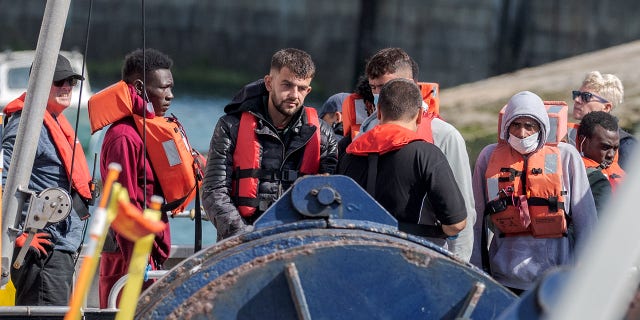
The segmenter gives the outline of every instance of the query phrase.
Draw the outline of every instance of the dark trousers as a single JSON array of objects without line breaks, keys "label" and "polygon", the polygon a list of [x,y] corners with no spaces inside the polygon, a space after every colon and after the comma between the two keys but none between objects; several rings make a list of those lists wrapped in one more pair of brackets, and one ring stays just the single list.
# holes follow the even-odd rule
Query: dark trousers
[{"label": "dark trousers", "polygon": [[[16,289],[15,306],[65,306],[69,304],[69,299],[72,288],[73,276],[75,266],[74,264],[73,253],[55,250],[50,251],[48,256],[38,255],[34,249],[30,249],[26,256],[23,264],[20,269],[11,268],[11,279]],[[16,247],[14,254],[14,260],[20,250]]]}]

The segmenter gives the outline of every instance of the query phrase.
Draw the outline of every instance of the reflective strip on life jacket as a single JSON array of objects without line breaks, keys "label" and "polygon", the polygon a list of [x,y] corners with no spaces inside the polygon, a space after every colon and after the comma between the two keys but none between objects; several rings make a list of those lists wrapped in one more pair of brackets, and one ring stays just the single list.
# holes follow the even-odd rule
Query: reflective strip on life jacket
[{"label": "reflective strip on life jacket", "polygon": [[369,115],[364,99],[359,95],[355,93],[352,93],[344,99],[342,107],[343,123],[343,127],[344,135],[346,136],[350,134],[352,139],[354,139],[360,131],[361,124]]},{"label": "reflective strip on life jacket", "polygon": [[[236,202],[239,213],[244,217],[249,217],[253,215],[259,205],[258,192],[258,187],[261,175],[261,146],[256,133],[257,125],[257,120],[255,116],[248,112],[243,112],[241,116],[235,150],[233,156],[233,170],[232,189],[231,193]],[[300,169],[299,170],[300,174],[314,174],[318,172],[320,160],[320,125],[317,113],[315,109],[310,107],[305,107],[305,112],[308,124],[316,127],[315,132],[305,147]]]},{"label": "reflective strip on life jacket", "polygon": [[[75,133],[65,116],[61,113],[55,118],[46,110],[43,120],[45,127],[47,128],[58,153],[61,157],[62,162],[73,189],[77,191],[79,195],[86,199],[92,199],[92,195],[89,186],[91,179],[85,155],[79,140],[74,141]],[[12,113],[23,110],[26,92],[18,98],[12,101],[5,107],[4,112],[8,118]],[[74,144],[76,146],[75,151],[75,155],[73,148]]]},{"label": "reflective strip on life jacket", "polygon": [[142,137],[143,127],[146,132],[146,149],[151,165],[161,187],[166,203],[164,207],[174,213],[183,211],[186,207],[196,196],[196,182],[201,186],[203,173],[199,171],[198,162],[204,161],[201,155],[190,146],[183,128],[175,117],[158,117],[147,119],[143,125],[143,116],[133,115],[138,131]]},{"label": "reflective strip on life jacket", "polygon": [[[525,161],[522,155],[515,151],[505,142],[500,142],[491,155],[485,175],[487,187],[487,198],[492,200],[487,204],[491,220],[498,230],[508,236],[515,235],[531,235],[537,238],[557,238],[566,235],[567,229],[567,223],[565,215],[564,198],[565,193],[562,188],[562,169],[560,152],[557,147],[545,145],[543,148],[532,154]],[[519,202],[522,195],[526,200],[528,207],[529,219],[521,212]],[[530,224],[526,225],[529,220]]]}]

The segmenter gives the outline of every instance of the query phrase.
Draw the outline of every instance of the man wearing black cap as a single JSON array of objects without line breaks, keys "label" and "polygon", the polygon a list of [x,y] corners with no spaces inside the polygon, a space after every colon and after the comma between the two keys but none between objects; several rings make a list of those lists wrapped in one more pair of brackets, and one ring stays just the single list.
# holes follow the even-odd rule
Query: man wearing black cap
[{"label": "man wearing black cap", "polygon": [[[62,113],[71,103],[73,86],[85,78],[74,71],[68,59],[59,54],[58,57],[39,139],[28,189],[38,193],[47,188],[56,186],[68,191],[71,184],[72,196],[80,201],[74,201],[71,214],[61,221],[48,226],[38,232],[29,244],[30,248],[21,267],[11,269],[11,279],[16,289],[15,305],[68,305],[75,266],[75,258],[81,244],[84,224],[78,212],[87,212],[86,202],[92,197],[89,186],[91,179],[83,150],[78,140],[74,140],[75,134],[70,124]],[[3,185],[6,180],[26,94],[24,92],[20,97],[9,103],[4,110],[8,120],[6,124],[2,143],[3,153]],[[26,241],[26,233],[17,237],[15,243],[14,259]]]}]

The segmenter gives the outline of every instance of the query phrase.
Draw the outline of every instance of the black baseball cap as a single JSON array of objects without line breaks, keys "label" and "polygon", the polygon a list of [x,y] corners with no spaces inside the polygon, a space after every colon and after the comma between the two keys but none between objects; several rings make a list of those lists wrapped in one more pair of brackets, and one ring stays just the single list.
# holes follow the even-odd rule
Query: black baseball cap
[{"label": "black baseball cap", "polygon": [[74,71],[68,59],[62,55],[58,54],[57,62],[53,78],[53,81],[57,81],[66,79],[71,78],[75,78],[80,80],[84,80],[84,77]]}]

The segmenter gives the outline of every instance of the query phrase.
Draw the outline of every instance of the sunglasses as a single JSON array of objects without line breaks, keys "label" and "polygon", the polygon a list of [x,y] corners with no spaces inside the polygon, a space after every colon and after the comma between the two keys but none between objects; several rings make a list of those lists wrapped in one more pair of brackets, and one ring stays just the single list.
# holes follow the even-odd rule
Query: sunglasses
[{"label": "sunglasses", "polygon": [[66,79],[59,80],[57,81],[53,81],[53,85],[57,87],[61,87],[65,85],[65,83],[68,83],[71,87],[75,87],[78,83],[78,79],[74,78],[68,78]]},{"label": "sunglasses", "polygon": [[585,92],[577,91],[573,90],[575,91],[572,91],[572,98],[575,100],[578,96],[580,97],[582,102],[585,103],[591,102],[593,98],[596,98],[598,102],[603,103],[608,103],[609,101],[599,96],[589,92]]}]

